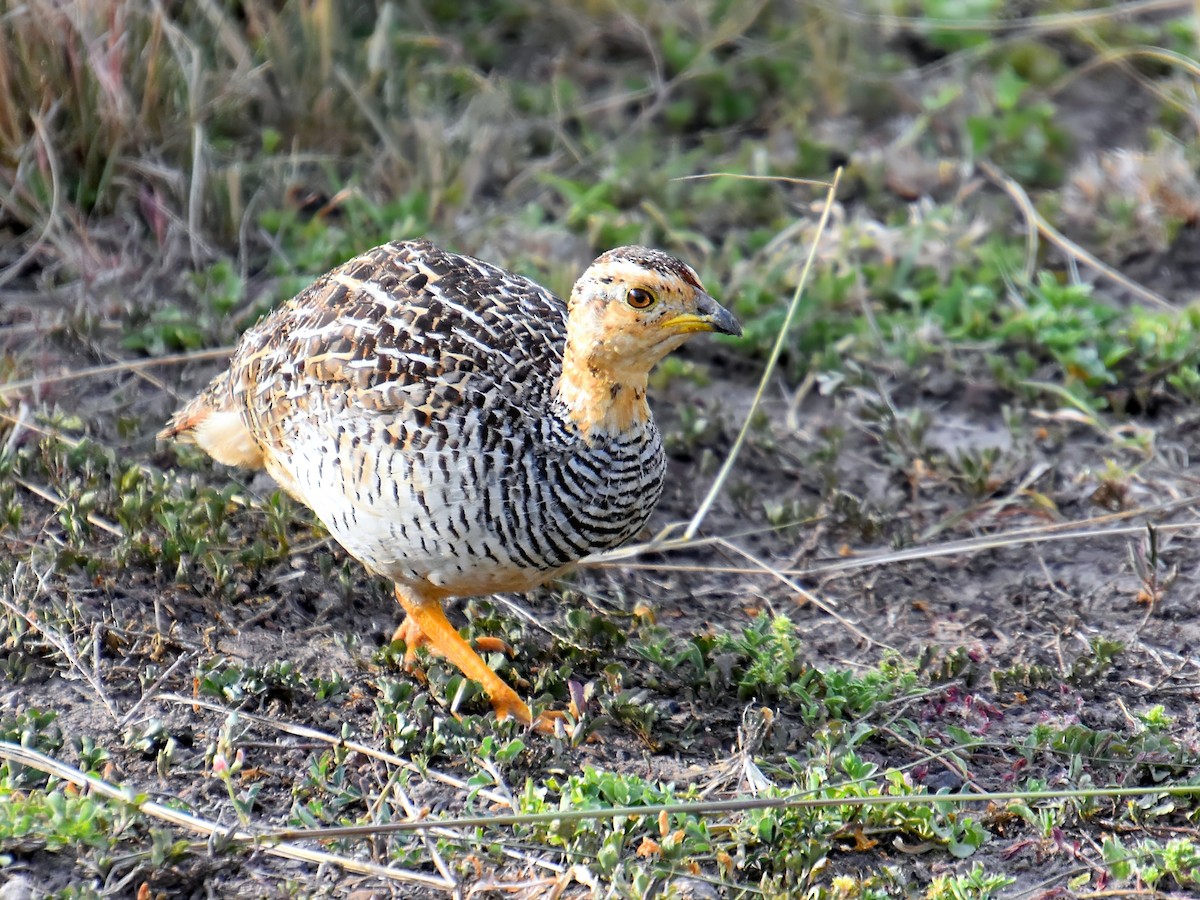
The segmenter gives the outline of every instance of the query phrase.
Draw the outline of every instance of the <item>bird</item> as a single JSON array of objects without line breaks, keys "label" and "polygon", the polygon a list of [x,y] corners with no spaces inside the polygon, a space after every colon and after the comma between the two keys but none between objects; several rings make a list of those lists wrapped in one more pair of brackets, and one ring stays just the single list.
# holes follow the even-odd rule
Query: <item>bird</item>
[{"label": "bird", "polygon": [[446,599],[532,589],[556,577],[584,556],[623,545],[642,529],[663,492],[666,463],[661,437],[647,402],[648,375],[660,360],[697,333],[742,334],[737,319],[707,293],[694,269],[663,250],[627,245],[602,253],[579,277],[566,301],[526,277],[423,240],[404,240],[377,246],[325,274],[243,334],[226,369],[173,415],[158,437],[196,444],[220,464],[267,471],[283,489],[312,510],[335,540],[370,572],[390,580],[406,618],[397,630],[410,664],[417,646],[425,644],[482,686],[498,719],[514,718],[542,732],[553,731],[555,713],[538,717],[447,620],[442,605]]}]

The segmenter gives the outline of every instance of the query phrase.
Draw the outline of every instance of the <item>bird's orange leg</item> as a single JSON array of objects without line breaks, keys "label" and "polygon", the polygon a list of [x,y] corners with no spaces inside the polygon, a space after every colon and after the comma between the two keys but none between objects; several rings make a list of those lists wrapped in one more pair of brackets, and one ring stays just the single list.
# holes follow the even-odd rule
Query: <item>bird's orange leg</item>
[{"label": "bird's orange leg", "polygon": [[[400,626],[409,648],[414,647],[406,638],[414,629],[419,630],[424,642],[451,662],[467,677],[480,683],[489,697],[498,720],[513,717],[526,724],[531,724],[532,718],[528,706],[520,699],[513,689],[496,674],[447,620],[439,600],[422,598],[413,591],[396,584],[395,593],[398,601],[407,613],[407,620]],[[538,730],[545,731],[547,727],[539,716]],[[553,730],[553,723],[549,722],[549,730]]]}]

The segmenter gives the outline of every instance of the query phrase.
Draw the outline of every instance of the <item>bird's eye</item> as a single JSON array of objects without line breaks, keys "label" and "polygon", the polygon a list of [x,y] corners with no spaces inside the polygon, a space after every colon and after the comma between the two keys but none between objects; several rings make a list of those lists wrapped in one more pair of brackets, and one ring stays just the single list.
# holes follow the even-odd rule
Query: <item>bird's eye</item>
[{"label": "bird's eye", "polygon": [[639,310],[647,309],[654,304],[656,299],[652,293],[642,288],[631,288],[628,293],[626,299],[627,304],[632,307]]}]

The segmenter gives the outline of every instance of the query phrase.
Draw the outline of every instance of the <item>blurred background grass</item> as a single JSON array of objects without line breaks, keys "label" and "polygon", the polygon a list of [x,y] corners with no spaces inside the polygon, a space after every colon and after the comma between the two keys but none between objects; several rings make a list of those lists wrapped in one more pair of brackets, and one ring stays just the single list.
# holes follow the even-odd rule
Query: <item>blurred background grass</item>
[{"label": "blurred background grass", "polygon": [[[1200,213],[1189,55],[1196,44],[1188,2],[1141,2],[1093,10],[1074,0],[1046,4],[1033,15],[1000,0],[948,5],[928,0],[842,4],[780,0],[504,2],[193,2],[5,2],[0,13],[0,283],[54,297],[85,283],[69,302],[85,332],[89,315],[125,332],[125,348],[157,352],[220,345],[311,276],[385,239],[422,235],[533,274],[563,292],[591,254],[624,242],[666,246],[691,260],[749,324],[745,347],[759,351],[772,339],[811,231],[814,189],[784,182],[685,178],[718,173],[822,179],[847,166],[840,206],[791,349],[794,362],[839,367],[826,350],[846,334],[864,334],[860,298],[870,294],[905,335],[894,351],[909,359],[925,354],[944,334],[1003,339],[1033,353],[1022,374],[1050,359],[1086,405],[1124,376],[1119,367],[1148,329],[1121,317],[1122,333],[1083,348],[1054,336],[1058,320],[1093,301],[1058,297],[1055,285],[1075,280],[1074,253],[1027,247],[1032,222],[996,186],[998,176],[1034,194],[1030,208],[1117,267],[1138,260],[1155,290],[1174,240]],[[1047,343],[1039,328],[1003,327],[1027,310],[1009,300],[1027,291],[1052,320]],[[1190,393],[1196,388],[1179,366],[1182,350],[1155,341],[1148,364],[1169,365]],[[37,323],[63,306],[44,303],[11,316]]]},{"label": "blurred background grass", "polygon": [[[800,29],[788,4],[652,4],[628,9],[605,3],[276,3],[64,3],[36,0],[9,9],[1,21],[8,52],[0,63],[0,82],[10,100],[0,112],[0,153],[6,185],[6,226],[40,232],[66,247],[104,222],[122,234],[103,234],[102,245],[149,234],[160,247],[189,242],[194,264],[248,241],[249,265],[262,264],[261,216],[282,206],[286,189],[320,194],[351,185],[373,204],[403,203],[415,218],[409,227],[447,232],[478,228],[497,215],[526,217],[525,227],[566,218],[597,243],[663,237],[663,230],[693,227],[696,239],[716,239],[734,223],[771,225],[781,206],[767,189],[669,188],[669,177],[709,167],[809,175],[828,173],[828,152],[797,138],[816,104],[801,40],[809,28],[828,29],[819,14]],[[705,213],[685,216],[673,209],[690,194],[700,194]],[[639,222],[597,214],[656,211],[662,222]],[[741,201],[724,208],[715,201],[722,192]]]}]

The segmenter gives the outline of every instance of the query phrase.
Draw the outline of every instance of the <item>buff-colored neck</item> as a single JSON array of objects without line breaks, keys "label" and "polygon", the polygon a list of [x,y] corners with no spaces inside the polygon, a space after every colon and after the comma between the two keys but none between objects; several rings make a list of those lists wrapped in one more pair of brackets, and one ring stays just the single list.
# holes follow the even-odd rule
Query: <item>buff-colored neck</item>
[{"label": "buff-colored neck", "polygon": [[563,369],[558,388],[558,396],[565,406],[568,418],[575,424],[586,439],[602,434],[613,435],[626,432],[635,426],[649,421],[650,411],[646,399],[648,371],[613,373],[600,367],[577,352],[569,343],[564,353]]}]

